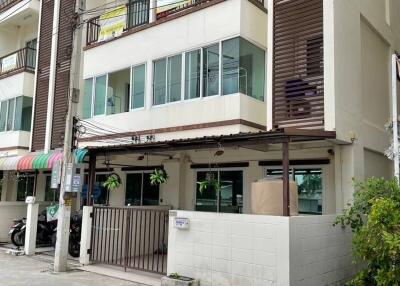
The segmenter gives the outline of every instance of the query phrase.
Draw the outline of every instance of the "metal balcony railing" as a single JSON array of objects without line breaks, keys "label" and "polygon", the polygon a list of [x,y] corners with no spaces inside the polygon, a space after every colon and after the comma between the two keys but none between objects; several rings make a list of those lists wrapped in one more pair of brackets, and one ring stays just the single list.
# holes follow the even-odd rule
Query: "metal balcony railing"
[{"label": "metal balcony railing", "polygon": [[26,47],[7,55],[0,58],[0,77],[18,72],[28,71],[32,72],[35,70],[36,62],[36,49],[30,48],[31,47]]},{"label": "metal balcony railing", "polygon": [[22,1],[23,0],[0,0],[0,14],[13,6]]}]

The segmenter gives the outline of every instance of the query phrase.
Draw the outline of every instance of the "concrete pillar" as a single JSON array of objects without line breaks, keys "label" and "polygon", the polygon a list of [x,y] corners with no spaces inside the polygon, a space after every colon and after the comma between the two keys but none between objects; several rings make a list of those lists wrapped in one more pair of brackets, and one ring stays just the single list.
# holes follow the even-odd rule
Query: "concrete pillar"
[{"label": "concrete pillar", "polygon": [[2,188],[0,200],[1,201],[3,202],[6,201],[7,197],[7,187],[8,183],[7,185],[8,179],[8,173],[9,172],[5,171],[3,173],[3,180],[1,182],[1,188]]},{"label": "concrete pillar", "polygon": [[37,226],[38,220],[39,204],[33,204],[29,203],[27,209],[27,219],[26,223],[25,242],[25,255],[34,255],[35,253],[36,248]]},{"label": "concrete pillar", "polygon": [[83,208],[82,225],[81,234],[80,255],[79,261],[82,265],[86,265],[90,264],[90,256],[87,251],[91,248],[91,240],[92,220],[91,215],[93,211],[93,207],[91,206],[84,206]]},{"label": "concrete pillar", "polygon": [[178,209],[181,205],[180,199],[181,179],[180,180],[181,174],[181,163],[180,159],[174,159],[163,162],[164,168],[168,175],[168,179],[166,183],[162,184],[160,187],[160,198],[163,201],[159,204],[166,205],[171,205],[174,209]]},{"label": "concrete pillar", "polygon": [[56,255],[54,265],[54,272],[63,272],[67,271],[68,244],[69,240],[70,219],[71,213],[71,206],[60,205],[58,213],[58,226],[63,226],[57,228],[57,238],[55,254]]}]

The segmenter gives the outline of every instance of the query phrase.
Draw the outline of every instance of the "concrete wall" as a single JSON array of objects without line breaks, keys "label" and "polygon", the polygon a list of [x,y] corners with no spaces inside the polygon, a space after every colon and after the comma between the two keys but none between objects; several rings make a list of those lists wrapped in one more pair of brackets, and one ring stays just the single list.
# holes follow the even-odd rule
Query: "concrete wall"
[{"label": "concrete wall", "polygon": [[[200,279],[202,285],[250,285],[259,286],[274,285],[278,286],[301,285],[308,286],[319,285],[343,285],[353,270],[351,262],[351,238],[349,232],[332,226],[333,216],[287,217],[226,214],[179,211],[170,211],[168,254],[168,273],[177,272],[181,275],[186,275]],[[173,227],[175,217],[190,218],[190,230],[181,230]]]}]

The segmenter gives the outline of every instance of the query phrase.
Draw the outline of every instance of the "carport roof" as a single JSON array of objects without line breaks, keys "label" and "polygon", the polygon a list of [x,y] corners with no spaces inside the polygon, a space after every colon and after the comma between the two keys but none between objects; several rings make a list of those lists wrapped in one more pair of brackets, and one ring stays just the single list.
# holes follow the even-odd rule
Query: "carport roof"
[{"label": "carport roof", "polygon": [[93,154],[106,152],[111,153],[121,153],[134,152],[138,153],[143,152],[166,151],[185,150],[217,148],[220,144],[225,147],[241,145],[242,146],[247,146],[261,144],[276,144],[288,142],[303,142],[330,139],[336,139],[336,131],[310,130],[291,128],[285,128],[268,131],[241,133],[225,135],[218,135],[190,138],[151,142],[112,145],[100,146],[90,146],[86,147],[89,153]]}]

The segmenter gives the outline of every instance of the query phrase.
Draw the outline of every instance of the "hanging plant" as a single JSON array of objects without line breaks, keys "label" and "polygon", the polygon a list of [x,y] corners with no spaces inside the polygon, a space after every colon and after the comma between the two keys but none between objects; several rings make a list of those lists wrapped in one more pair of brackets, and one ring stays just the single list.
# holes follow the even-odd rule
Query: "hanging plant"
[{"label": "hanging plant", "polygon": [[168,176],[165,170],[161,169],[155,169],[153,173],[150,176],[150,184],[153,186],[160,185],[164,183],[168,180]]},{"label": "hanging plant", "polygon": [[103,184],[103,188],[104,186],[108,191],[112,191],[118,188],[121,184],[121,179],[119,175],[115,173],[113,173],[109,175],[106,180]]},{"label": "hanging plant", "polygon": [[220,184],[218,180],[214,178],[214,175],[209,173],[207,173],[206,178],[205,180],[199,181],[196,183],[199,185],[199,189],[200,193],[202,193],[209,188],[213,189],[214,191],[219,192],[220,188]]}]

